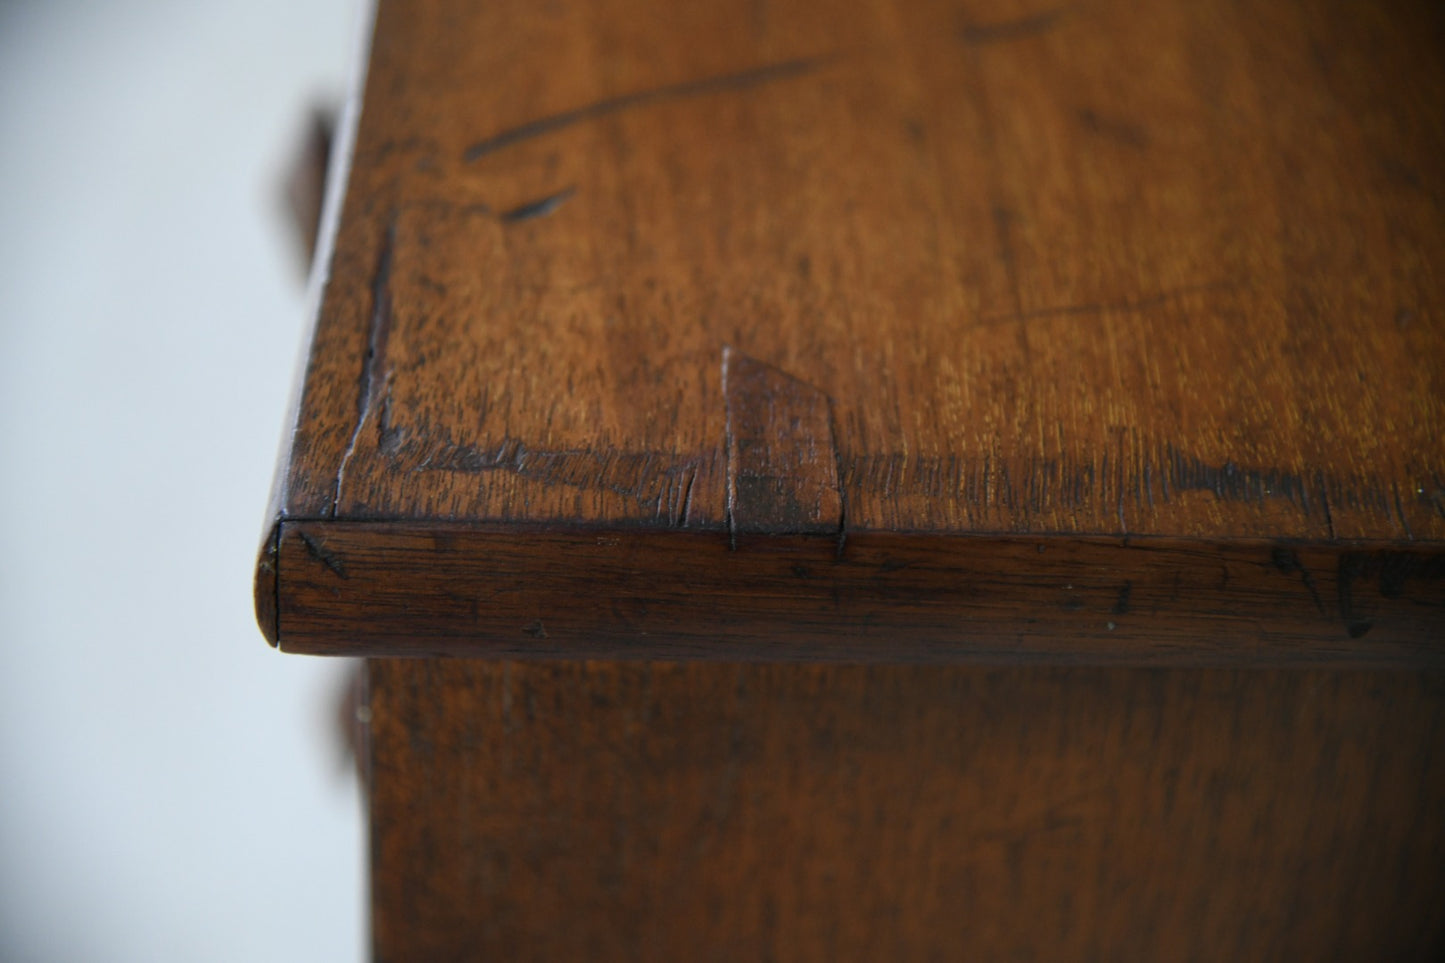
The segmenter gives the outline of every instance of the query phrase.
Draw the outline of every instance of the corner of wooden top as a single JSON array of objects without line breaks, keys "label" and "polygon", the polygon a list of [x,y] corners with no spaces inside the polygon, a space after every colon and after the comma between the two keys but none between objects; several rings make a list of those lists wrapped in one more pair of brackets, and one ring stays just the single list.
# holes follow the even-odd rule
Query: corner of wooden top
[{"label": "corner of wooden top", "polygon": [[253,586],[255,612],[258,625],[267,642],[273,647],[278,647],[279,629],[278,596],[278,559],[281,525],[280,517],[275,517],[268,527],[259,550]]}]

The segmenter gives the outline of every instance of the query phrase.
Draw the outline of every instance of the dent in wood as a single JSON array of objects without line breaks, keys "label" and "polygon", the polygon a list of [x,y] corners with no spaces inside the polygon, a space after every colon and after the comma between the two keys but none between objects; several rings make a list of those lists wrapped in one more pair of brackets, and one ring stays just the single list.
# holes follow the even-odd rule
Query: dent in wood
[{"label": "dent in wood", "polygon": [[738,533],[794,534],[840,534],[844,531],[845,522],[830,399],[824,392],[772,366],[725,347],[723,354],[722,381],[726,407],[727,443],[727,514],[729,530],[734,539]]}]

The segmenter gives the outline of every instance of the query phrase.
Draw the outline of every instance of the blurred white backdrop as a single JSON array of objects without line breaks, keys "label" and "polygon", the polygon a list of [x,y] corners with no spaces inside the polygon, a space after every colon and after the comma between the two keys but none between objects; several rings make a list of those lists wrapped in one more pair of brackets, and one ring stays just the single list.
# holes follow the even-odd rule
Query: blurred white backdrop
[{"label": "blurred white backdrop", "polygon": [[251,616],[250,576],[304,318],[303,290],[278,207],[278,177],[313,99],[343,93],[361,12],[358,0],[0,0],[0,688],[0,958],[9,961],[357,960],[363,957],[363,809],[334,744],[332,703],[344,664],[278,655],[264,644]]}]

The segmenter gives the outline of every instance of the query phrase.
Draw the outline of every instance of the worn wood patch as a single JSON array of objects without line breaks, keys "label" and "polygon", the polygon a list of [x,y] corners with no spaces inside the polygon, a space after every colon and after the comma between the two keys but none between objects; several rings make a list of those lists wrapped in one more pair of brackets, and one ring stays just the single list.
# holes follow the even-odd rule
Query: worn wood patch
[{"label": "worn wood patch", "polygon": [[722,383],[727,409],[728,495],[728,525],[731,533],[809,534],[841,534],[844,530],[844,510],[839,483],[831,404],[826,394],[772,366],[728,348],[723,351]]}]

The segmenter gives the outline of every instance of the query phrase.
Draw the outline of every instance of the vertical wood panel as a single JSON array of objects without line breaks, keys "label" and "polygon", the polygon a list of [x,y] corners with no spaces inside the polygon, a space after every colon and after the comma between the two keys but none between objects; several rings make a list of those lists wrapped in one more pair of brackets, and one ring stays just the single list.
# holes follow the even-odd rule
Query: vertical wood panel
[{"label": "vertical wood panel", "polygon": [[1440,896],[1445,886],[1445,768],[1440,761],[1445,681],[1438,673],[833,667],[376,660],[370,666],[374,923],[377,960],[432,959],[857,959],[1436,959],[1445,945]]}]

